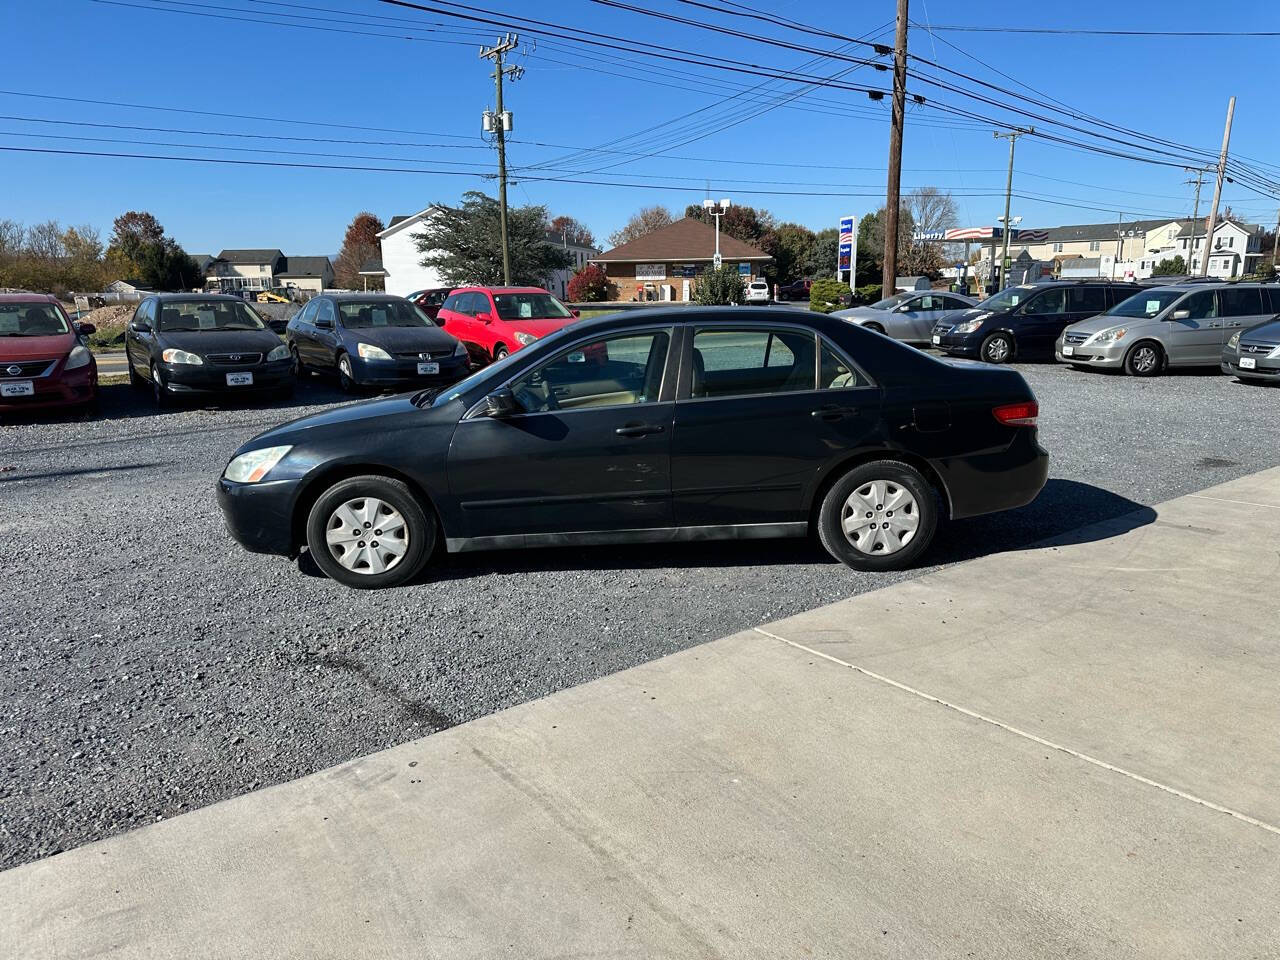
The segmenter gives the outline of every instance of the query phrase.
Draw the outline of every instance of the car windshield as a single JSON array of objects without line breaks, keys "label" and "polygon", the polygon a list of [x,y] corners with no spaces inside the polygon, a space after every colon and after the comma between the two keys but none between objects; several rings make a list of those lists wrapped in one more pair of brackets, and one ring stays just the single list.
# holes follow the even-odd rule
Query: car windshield
[{"label": "car windshield", "polygon": [[889,310],[910,298],[914,294],[910,293],[900,293],[880,300],[869,305],[870,309],[883,310]]},{"label": "car windshield", "polygon": [[495,293],[494,299],[499,317],[504,320],[542,319],[553,318],[557,319],[572,317],[571,312],[552,295],[544,292]]},{"label": "car windshield", "polygon": [[1141,292],[1124,300],[1105,313],[1104,315],[1131,318],[1153,318],[1186,294],[1186,290],[1173,290],[1150,290]]},{"label": "car windshield", "polygon": [[70,329],[61,311],[54,304],[4,303],[0,305],[0,337],[33,337],[59,335],[69,333]]},{"label": "car windshield", "polygon": [[984,300],[976,305],[976,309],[991,311],[1007,311],[1017,306],[1028,298],[1035,291],[1034,287],[1009,287],[1008,288]]},{"label": "car windshield", "polygon": [[159,307],[157,330],[161,332],[203,332],[237,330],[264,330],[266,326],[256,313],[243,302],[231,300],[211,300],[207,301],[192,301],[160,302]]},{"label": "car windshield", "polygon": [[348,329],[366,329],[392,327],[405,328],[434,327],[435,325],[419,308],[405,301],[397,300],[343,301],[338,304],[342,325]]}]

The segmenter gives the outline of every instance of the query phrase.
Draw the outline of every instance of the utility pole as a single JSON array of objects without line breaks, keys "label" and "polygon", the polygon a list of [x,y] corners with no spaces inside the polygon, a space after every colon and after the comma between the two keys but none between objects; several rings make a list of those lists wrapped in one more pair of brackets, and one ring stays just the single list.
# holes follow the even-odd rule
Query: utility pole
[{"label": "utility pole", "polygon": [[[905,115],[905,92],[907,65],[908,0],[897,0],[891,122],[885,216],[885,232],[882,283],[882,296],[891,296],[896,289],[899,215],[900,209],[901,164]],[[856,264],[851,264],[852,271],[856,274]]]},{"label": "utility pole", "polygon": [[1111,273],[1111,278],[1114,282],[1117,261],[1121,259],[1123,251],[1123,234],[1122,230],[1123,216],[1122,211],[1118,216],[1116,232],[1117,238],[1116,252],[1113,258],[1113,263]]},{"label": "utility pole", "polygon": [[992,135],[997,138],[1007,138],[1009,142],[1009,160],[1006,187],[1006,198],[1003,222],[1003,249],[1000,266],[1000,287],[1005,286],[1005,265],[1008,259],[1011,228],[1010,217],[1011,193],[1016,141],[1018,137],[1034,133],[1034,127],[1023,129],[1017,128],[1005,132],[995,131]]},{"label": "utility pole", "polygon": [[[1195,168],[1196,178],[1195,183],[1196,187],[1190,238],[1187,257],[1184,265],[1188,276],[1192,274],[1192,262],[1194,255],[1194,245],[1196,229],[1198,225],[1198,213],[1204,173],[1208,171],[1204,168]],[[1192,181],[1188,179],[1185,183],[1189,185]],[[1192,168],[1183,168],[1190,172]]]},{"label": "utility pole", "polygon": [[1273,256],[1272,263],[1273,271],[1280,271],[1280,209],[1278,209],[1277,216],[1277,224],[1276,233],[1273,244]]},{"label": "utility pole", "polygon": [[1217,171],[1212,206],[1210,213],[1206,238],[1205,237],[1206,251],[1201,261],[1200,276],[1207,276],[1209,259],[1212,249],[1213,239],[1217,223],[1217,216],[1228,153],[1230,136],[1236,98],[1232,96],[1229,102],[1220,157],[1217,166]]},{"label": "utility pole", "polygon": [[512,129],[512,115],[504,110],[503,91],[504,76],[510,76],[513,81],[522,76],[523,68],[518,66],[504,66],[503,60],[504,54],[518,47],[518,36],[508,33],[493,47],[482,48],[479,55],[483,59],[492,59],[495,63],[494,77],[496,86],[496,112],[485,112],[485,131],[495,133],[498,155],[500,222],[504,285],[511,286],[510,255],[508,237],[507,189],[507,177],[505,153],[505,134]]}]

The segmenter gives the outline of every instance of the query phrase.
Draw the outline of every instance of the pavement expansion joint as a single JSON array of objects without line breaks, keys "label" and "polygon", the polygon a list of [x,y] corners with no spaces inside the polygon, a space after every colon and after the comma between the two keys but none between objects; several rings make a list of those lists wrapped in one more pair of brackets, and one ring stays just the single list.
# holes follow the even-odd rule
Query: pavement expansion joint
[{"label": "pavement expansion joint", "polygon": [[1241,812],[1152,779],[1016,727],[1009,724],[831,655],[757,627],[752,627],[754,631],[764,636],[851,670],[868,678],[920,698],[940,705],[968,717],[994,726],[1004,731],[1111,772],[1125,777],[1198,805],[1229,816],[1280,836],[1280,827],[1255,818]]}]

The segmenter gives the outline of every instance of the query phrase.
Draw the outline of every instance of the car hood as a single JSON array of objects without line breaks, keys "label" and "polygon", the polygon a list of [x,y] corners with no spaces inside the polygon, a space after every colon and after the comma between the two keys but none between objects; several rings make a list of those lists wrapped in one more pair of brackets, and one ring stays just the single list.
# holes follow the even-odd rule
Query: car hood
[{"label": "car hood", "polygon": [[390,353],[409,353],[437,351],[454,348],[457,343],[456,339],[437,326],[427,327],[389,327],[345,328],[344,333],[353,340],[374,345]]},{"label": "car hood", "polygon": [[1241,339],[1256,343],[1273,344],[1280,344],[1280,316],[1265,323],[1247,329],[1241,333]]},{"label": "car hood", "polygon": [[0,365],[13,361],[60,358],[66,355],[76,343],[76,336],[71,333],[44,336],[0,337]]},{"label": "car hood", "polygon": [[219,330],[196,332],[160,332],[157,338],[163,346],[176,348],[199,355],[211,353],[266,353],[283,342],[277,335],[268,330],[257,331]]},{"label": "car hood", "polygon": [[576,317],[565,318],[517,319],[501,321],[513,331],[526,332],[536,337],[541,338],[566,327],[577,321]]},{"label": "car hood", "polygon": [[1069,325],[1066,329],[1074,332],[1091,334],[1119,326],[1134,326],[1151,322],[1152,318],[1138,317],[1123,317],[1100,314],[1093,317]]},{"label": "car hood", "polygon": [[860,306],[833,311],[830,316],[860,324],[870,319],[881,319],[890,315],[888,311],[873,309],[868,306]]}]

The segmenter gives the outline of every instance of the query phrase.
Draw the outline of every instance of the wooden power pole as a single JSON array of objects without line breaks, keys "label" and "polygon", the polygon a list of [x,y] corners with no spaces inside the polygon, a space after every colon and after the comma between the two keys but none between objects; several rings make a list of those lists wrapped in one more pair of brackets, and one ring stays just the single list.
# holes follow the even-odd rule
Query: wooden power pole
[{"label": "wooden power pole", "polygon": [[891,296],[896,288],[900,198],[901,164],[905,115],[905,104],[907,64],[908,0],[897,0],[891,123],[885,217],[885,232],[882,283],[882,296]]},{"label": "wooden power pole", "polygon": [[1212,252],[1213,243],[1217,222],[1218,210],[1228,154],[1230,136],[1236,98],[1232,96],[1229,102],[1222,146],[1217,168],[1215,186],[1205,241],[1206,251],[1201,261],[1199,274],[1203,277],[1207,276],[1209,259]]},{"label": "wooden power pole", "polygon": [[505,154],[505,134],[512,129],[512,114],[504,109],[503,90],[504,76],[510,76],[512,80],[518,79],[524,69],[518,66],[504,66],[503,60],[504,54],[518,47],[518,35],[508,34],[494,46],[480,49],[480,58],[495,60],[494,76],[496,87],[496,112],[485,114],[485,131],[495,133],[498,156],[500,225],[504,285],[511,286],[510,254],[508,236],[507,187],[507,176]]}]

